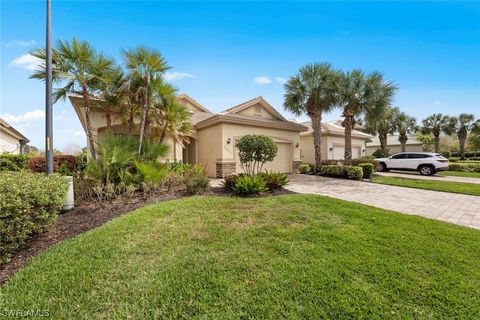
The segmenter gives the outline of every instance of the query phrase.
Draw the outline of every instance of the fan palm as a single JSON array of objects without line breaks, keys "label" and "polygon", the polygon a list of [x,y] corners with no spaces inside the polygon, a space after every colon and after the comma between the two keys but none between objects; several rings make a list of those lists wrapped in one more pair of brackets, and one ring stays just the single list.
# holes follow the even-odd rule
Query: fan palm
[{"label": "fan palm", "polygon": [[[91,157],[96,160],[95,144],[93,139],[91,119],[90,115],[91,103],[90,98],[94,95],[99,83],[103,80],[101,75],[107,70],[112,68],[113,61],[101,53],[97,53],[95,49],[87,41],[79,41],[74,37],[70,42],[58,40],[57,45],[52,51],[52,77],[54,82],[62,86],[55,89],[53,96],[55,103],[60,99],[64,100],[70,92],[83,97],[87,135]],[[40,79],[45,80],[46,76],[45,66],[46,54],[45,49],[38,49],[30,53],[34,56],[41,59],[42,63],[38,69],[34,71],[30,78]]]},{"label": "fan palm", "polygon": [[379,114],[375,114],[375,117],[371,117],[371,114],[365,118],[365,128],[367,132],[378,136],[380,143],[380,147],[383,153],[386,154],[388,153],[388,149],[387,140],[388,134],[394,134],[399,128],[398,119],[401,113],[398,107],[390,107],[390,106],[384,109],[383,113]]},{"label": "fan palm", "polygon": [[463,113],[456,117],[451,117],[451,124],[452,128],[457,134],[459,140],[460,152],[461,160],[465,159],[465,147],[467,139],[469,133],[472,129],[476,129],[476,125],[480,127],[480,120],[476,121],[473,114],[467,114]]},{"label": "fan palm", "polygon": [[421,132],[424,134],[432,134],[434,137],[435,151],[436,153],[440,152],[440,133],[450,134],[452,133],[451,126],[450,117],[439,113],[437,114],[433,114],[423,120],[422,123]]},{"label": "fan palm", "polygon": [[401,144],[401,152],[405,152],[406,150],[406,143],[408,140],[408,135],[414,134],[414,133],[418,131],[418,126],[416,120],[416,118],[409,116],[402,112],[399,116],[398,119],[398,130],[399,136],[398,140]]},{"label": "fan palm", "polygon": [[[126,66],[129,72],[129,79],[125,82],[124,86],[126,89],[131,88],[135,88],[135,96],[142,105],[142,110],[138,151],[138,156],[141,156],[143,142],[148,119],[147,120],[149,109],[152,104],[152,99],[153,89],[161,79],[165,71],[169,69],[165,60],[158,51],[145,48],[141,46],[133,50],[123,50],[123,54]],[[132,85],[136,83],[140,85],[136,86]]]},{"label": "fan palm", "polygon": [[340,103],[343,108],[343,118],[342,125],[345,129],[345,160],[351,160],[352,156],[351,133],[355,125],[355,117],[365,114],[366,118],[375,119],[379,119],[386,109],[391,103],[396,87],[393,83],[387,82],[383,79],[383,75],[379,72],[373,72],[367,75],[360,70],[354,70],[341,75],[339,92],[340,98]]},{"label": "fan palm", "polygon": [[183,145],[186,142],[188,142],[188,136],[192,131],[192,126],[190,121],[191,113],[183,106],[175,102],[173,97],[162,107],[159,121],[160,133],[160,142],[163,143],[166,137],[166,136],[171,137],[174,141],[179,143]]},{"label": "fan palm", "polygon": [[112,134],[112,122],[111,118],[113,113],[119,113],[122,106],[122,104],[126,104],[125,93],[120,90],[121,87],[125,81],[125,77],[123,71],[117,68],[105,73],[104,77],[107,81],[100,83],[100,92],[105,101],[102,105],[104,110],[105,117],[108,131]]},{"label": "fan palm", "polygon": [[284,100],[284,108],[297,116],[305,113],[311,120],[313,132],[313,138],[315,154],[315,162],[316,170],[319,170],[321,165],[321,128],[322,114],[330,112],[337,105],[337,87],[339,72],[328,63],[304,65],[295,76],[290,77],[284,86],[285,91]]}]

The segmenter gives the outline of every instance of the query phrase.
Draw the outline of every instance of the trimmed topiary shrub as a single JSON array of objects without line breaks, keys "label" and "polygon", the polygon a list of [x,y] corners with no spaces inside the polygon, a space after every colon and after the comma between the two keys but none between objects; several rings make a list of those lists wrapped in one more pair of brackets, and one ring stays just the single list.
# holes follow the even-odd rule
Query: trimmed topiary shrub
[{"label": "trimmed topiary shrub", "polygon": [[342,160],[323,160],[321,161],[321,165],[340,165],[338,164],[353,166],[357,166],[361,163],[370,163],[374,165],[374,167],[378,167],[379,162],[375,160],[371,160],[363,158],[362,159]]},{"label": "trimmed topiary shrub", "polygon": [[372,177],[375,170],[375,166],[373,164],[369,163],[361,163],[357,166],[361,168],[362,168],[363,174],[363,178],[365,179],[369,179]]},{"label": "trimmed topiary shrub", "polygon": [[257,175],[243,175],[238,177],[235,186],[235,192],[240,195],[258,194],[258,193],[267,191],[265,180],[261,176]]},{"label": "trimmed topiary shrub", "polygon": [[358,180],[362,179],[363,175],[363,171],[361,167],[356,166],[336,165],[321,165],[320,175],[332,177],[349,179]]},{"label": "trimmed topiary shrub", "polygon": [[[76,172],[76,157],[72,155],[54,155],[54,171],[57,172],[64,163],[70,172]],[[33,172],[41,173],[45,172],[45,157],[35,157],[28,160],[27,165],[29,169]]]},{"label": "trimmed topiary shrub", "polygon": [[470,162],[463,162],[449,163],[449,171],[469,172],[480,172],[480,163],[478,163],[474,161]]},{"label": "trimmed topiary shrub", "polygon": [[27,161],[32,157],[28,154],[13,154],[3,153],[5,154],[0,154],[0,171],[18,171],[23,170],[28,168],[27,165]]},{"label": "trimmed topiary shrub", "polygon": [[277,154],[278,148],[272,138],[264,135],[256,135],[253,134],[244,136],[236,143],[236,147],[239,151],[239,158],[242,168],[247,175],[254,175],[260,173],[265,163],[273,161]]},{"label": "trimmed topiary shrub", "polygon": [[381,149],[379,148],[373,152],[372,155],[376,158],[382,158],[389,157],[390,155],[390,150],[388,148],[384,151]]},{"label": "trimmed topiary shrub", "polygon": [[305,163],[301,164],[300,164],[299,168],[299,172],[302,174],[307,174],[313,172],[313,168],[314,168],[311,164]]},{"label": "trimmed topiary shrub", "polygon": [[290,182],[286,174],[277,172],[270,172],[266,171],[268,172],[258,174],[264,179],[267,188],[270,190],[273,190],[281,188],[286,185]]},{"label": "trimmed topiary shrub", "polygon": [[0,265],[8,262],[12,253],[25,243],[29,238],[46,230],[54,221],[64,202],[67,190],[68,183],[64,178],[59,175],[54,175],[46,176],[42,174],[35,174],[25,170],[20,172],[0,172]]}]

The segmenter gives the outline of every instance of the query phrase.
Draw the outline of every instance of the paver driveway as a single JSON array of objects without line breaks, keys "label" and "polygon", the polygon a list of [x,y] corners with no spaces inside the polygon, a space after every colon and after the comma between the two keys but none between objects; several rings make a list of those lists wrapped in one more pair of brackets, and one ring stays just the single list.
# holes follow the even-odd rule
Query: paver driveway
[{"label": "paver driveway", "polygon": [[341,179],[335,179],[317,176],[296,174],[290,176],[291,182],[286,188],[292,191],[300,193],[325,195],[349,201],[357,202],[403,213],[412,214],[475,228],[480,230],[480,197],[467,195],[408,188]]},{"label": "paver driveway", "polygon": [[392,171],[388,172],[376,172],[377,175],[395,177],[424,180],[440,181],[455,182],[467,183],[480,184],[480,178],[463,177],[455,176],[445,176],[437,175],[427,176],[423,176],[416,172],[409,172]]}]

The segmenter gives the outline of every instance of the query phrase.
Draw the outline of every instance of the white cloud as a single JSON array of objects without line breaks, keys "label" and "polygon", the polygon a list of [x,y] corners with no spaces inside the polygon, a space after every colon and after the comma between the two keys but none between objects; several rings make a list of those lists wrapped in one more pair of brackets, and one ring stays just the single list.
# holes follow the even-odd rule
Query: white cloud
[{"label": "white cloud", "polygon": [[253,79],[255,83],[261,85],[268,84],[272,82],[270,78],[267,76],[256,76],[258,77],[254,77],[254,79]]},{"label": "white cloud", "polygon": [[168,80],[182,80],[188,78],[198,78],[198,77],[192,74],[184,72],[166,72],[164,76],[165,79]]},{"label": "white cloud", "polygon": [[286,83],[287,81],[288,80],[282,77],[278,77],[278,76],[274,79],[276,79],[276,81],[282,84]]},{"label": "white cloud", "polygon": [[29,70],[36,70],[41,63],[41,59],[35,57],[30,54],[25,54],[13,60],[9,65],[9,67],[20,67]]},{"label": "white cloud", "polygon": [[433,104],[433,106],[441,106],[442,104],[443,103],[439,101],[435,101],[431,104]]},{"label": "white cloud", "polygon": [[6,47],[26,47],[31,46],[36,44],[36,41],[34,40],[30,40],[26,41],[22,40],[12,40],[14,41],[6,42],[1,43]]},{"label": "white cloud", "polygon": [[11,124],[21,124],[40,119],[44,119],[45,115],[44,111],[39,109],[35,109],[37,110],[29,111],[19,115],[5,114],[1,115],[2,118],[7,122]]}]

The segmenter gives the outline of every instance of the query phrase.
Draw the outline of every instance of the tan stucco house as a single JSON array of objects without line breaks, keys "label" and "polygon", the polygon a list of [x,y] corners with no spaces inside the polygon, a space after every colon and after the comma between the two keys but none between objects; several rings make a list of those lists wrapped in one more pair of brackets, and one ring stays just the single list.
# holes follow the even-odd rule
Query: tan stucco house
[{"label": "tan stucco house", "polygon": [[[400,135],[387,135],[387,145],[389,149],[391,154],[393,154],[401,152],[401,144],[398,139]],[[420,152],[424,151],[424,146],[422,142],[418,140],[413,137],[408,137],[406,144],[406,152]],[[380,142],[378,137],[374,137],[370,142],[367,142],[367,147],[366,151],[367,155],[373,155],[371,154],[380,148]]]},{"label": "tan stucco house", "polygon": [[27,144],[31,141],[4,120],[0,118],[0,153],[22,154],[28,152],[28,148]]},{"label": "tan stucco house", "polygon": [[[170,147],[166,160],[175,160],[190,163],[199,163],[204,165],[210,177],[223,177],[230,174],[243,172],[238,157],[238,152],[235,146],[237,140],[248,134],[261,134],[269,136],[277,143],[278,153],[274,161],[265,165],[264,169],[288,173],[293,172],[301,162],[300,151],[300,133],[307,130],[306,126],[287,120],[261,96],[245,102],[219,113],[213,113],[192,98],[182,93],[177,98],[179,103],[183,104],[191,113],[191,122],[194,129],[189,137],[190,143],[184,146],[175,142],[171,139],[167,139],[167,143]],[[91,111],[91,118],[93,130],[94,140],[102,139],[107,133],[107,127],[105,117],[100,105],[104,101],[97,99],[93,99]],[[85,130],[86,124],[82,98],[73,94],[69,98]],[[112,115],[112,126],[115,134],[128,134],[128,130],[118,115]]]},{"label": "tan stucco house", "polygon": [[[332,123],[328,122],[322,122],[321,127],[321,136],[322,140],[321,149],[321,154],[322,160],[340,160],[344,159],[345,145],[345,141],[344,128],[337,122]],[[313,130],[310,122],[304,122],[303,125],[307,126],[308,130],[300,134],[301,155],[300,157],[303,163],[315,163],[315,157],[313,139]],[[366,155],[366,142],[370,141],[373,136],[357,130],[352,130],[352,159],[360,158]]]}]

